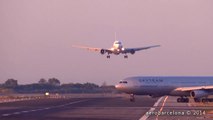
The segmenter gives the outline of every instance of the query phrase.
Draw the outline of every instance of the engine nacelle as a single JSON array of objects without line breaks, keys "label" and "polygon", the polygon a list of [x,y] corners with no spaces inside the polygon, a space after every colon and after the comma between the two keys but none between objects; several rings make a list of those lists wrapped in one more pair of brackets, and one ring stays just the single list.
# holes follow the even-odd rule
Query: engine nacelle
[{"label": "engine nacelle", "polygon": [[101,54],[105,54],[107,52],[103,49],[101,49],[100,52]]},{"label": "engine nacelle", "polygon": [[130,52],[131,54],[135,54],[135,50],[131,50]]},{"label": "engine nacelle", "polygon": [[191,91],[190,94],[191,97],[194,98],[199,98],[208,96],[208,92],[204,90],[194,90],[196,91]]}]

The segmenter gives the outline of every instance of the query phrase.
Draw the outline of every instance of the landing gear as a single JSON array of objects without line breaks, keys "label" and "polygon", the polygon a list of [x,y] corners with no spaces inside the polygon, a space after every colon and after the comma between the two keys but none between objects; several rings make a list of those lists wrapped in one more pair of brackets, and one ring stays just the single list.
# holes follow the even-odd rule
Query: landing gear
[{"label": "landing gear", "polygon": [[131,102],[135,102],[135,99],[134,94],[130,94],[130,100]]},{"label": "landing gear", "polygon": [[209,99],[207,98],[203,98],[205,99],[202,99],[203,104],[204,103],[209,102]]},{"label": "landing gear", "polygon": [[177,102],[188,103],[189,102],[189,98],[183,97],[179,97],[181,98],[177,98]]},{"label": "landing gear", "polygon": [[209,98],[201,98],[203,99],[199,98],[194,98],[195,103],[196,102],[200,102],[204,103],[209,102],[213,102],[213,99]]},{"label": "landing gear", "polygon": [[110,55],[107,55],[107,58],[110,59]]},{"label": "landing gear", "polygon": [[125,54],[124,58],[128,58],[127,54],[126,56]]},{"label": "landing gear", "polygon": [[201,99],[197,98],[194,98],[194,102],[201,102]]}]

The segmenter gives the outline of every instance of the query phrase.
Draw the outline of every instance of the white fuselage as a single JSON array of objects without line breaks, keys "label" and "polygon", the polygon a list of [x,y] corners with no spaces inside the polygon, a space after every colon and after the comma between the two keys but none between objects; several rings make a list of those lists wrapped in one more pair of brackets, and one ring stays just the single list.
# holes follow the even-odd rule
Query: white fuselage
[{"label": "white fuselage", "polygon": [[119,41],[115,41],[113,44],[113,48],[116,49],[122,49],[122,47],[123,47],[121,42]]},{"label": "white fuselage", "polygon": [[117,55],[121,53],[122,51],[123,50],[124,50],[122,43],[120,41],[116,41],[113,43],[113,47],[110,49],[114,52],[113,53]]},{"label": "white fuselage", "polygon": [[[139,76],[140,77],[130,77],[120,81],[119,84],[116,85],[116,89],[117,89],[120,91],[130,94],[141,95],[160,96],[166,95],[177,96],[189,96],[190,92],[188,92],[176,91],[177,88],[181,88],[200,87],[212,87],[213,85],[213,77],[174,77],[152,76],[143,77]],[[213,93],[213,89],[211,89],[207,91],[211,94]]]}]

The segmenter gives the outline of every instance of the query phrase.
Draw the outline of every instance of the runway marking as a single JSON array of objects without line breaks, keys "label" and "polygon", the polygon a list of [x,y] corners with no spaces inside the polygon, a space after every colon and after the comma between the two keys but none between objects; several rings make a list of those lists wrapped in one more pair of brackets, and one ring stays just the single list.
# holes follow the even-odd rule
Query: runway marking
[{"label": "runway marking", "polygon": [[3,114],[2,116],[4,117],[12,115],[10,114]]},{"label": "runway marking", "polygon": [[[160,97],[156,103],[155,103],[153,107],[152,106],[148,112],[152,112],[156,109],[154,108],[157,107],[160,102],[163,98],[162,96],[161,99]],[[145,113],[146,114],[142,116],[139,120],[145,120],[150,116]]]},{"label": "runway marking", "polygon": [[22,113],[28,113],[28,111],[22,111]]},{"label": "runway marking", "polygon": [[4,117],[7,117],[13,115],[19,115],[20,114],[33,112],[46,110],[50,109],[59,108],[74,104],[84,102],[91,100],[91,99],[87,100],[84,100],[76,101],[61,105],[48,107],[44,108],[37,109],[31,110],[25,111],[27,110],[23,111],[16,112],[3,114],[0,116]]},{"label": "runway marking", "polygon": [[[160,111],[159,112],[161,113],[163,109],[163,108],[165,105],[166,101],[168,98],[168,96],[166,96],[161,107]],[[158,120],[158,116],[160,115],[157,115],[156,118],[156,120]]]}]

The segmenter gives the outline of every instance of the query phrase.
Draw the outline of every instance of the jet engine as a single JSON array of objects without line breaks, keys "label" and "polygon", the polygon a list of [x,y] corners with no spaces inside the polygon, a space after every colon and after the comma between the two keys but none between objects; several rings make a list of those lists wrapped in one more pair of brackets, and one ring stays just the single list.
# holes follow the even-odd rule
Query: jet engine
[{"label": "jet engine", "polygon": [[100,52],[101,54],[105,54],[107,52],[103,49],[101,49]]},{"label": "jet engine", "polygon": [[132,49],[130,52],[131,54],[135,54],[135,50]]},{"label": "jet engine", "polygon": [[196,91],[191,91],[190,94],[191,97],[195,98],[199,98],[208,96],[208,92],[204,90],[194,90]]}]

